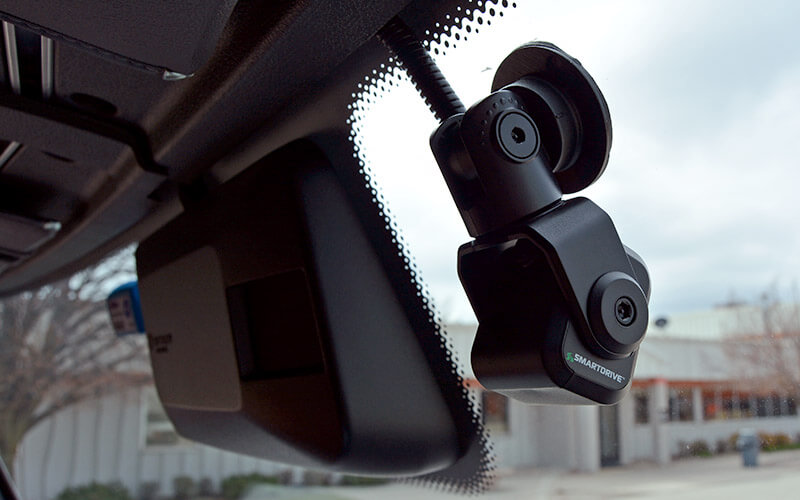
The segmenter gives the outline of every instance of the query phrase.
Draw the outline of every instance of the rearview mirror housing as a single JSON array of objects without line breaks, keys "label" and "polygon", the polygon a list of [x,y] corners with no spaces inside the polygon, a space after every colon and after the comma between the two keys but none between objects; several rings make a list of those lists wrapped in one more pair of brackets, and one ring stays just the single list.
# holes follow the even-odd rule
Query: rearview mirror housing
[{"label": "rearview mirror housing", "polygon": [[164,408],[180,434],[196,441],[245,454],[296,465],[362,474],[409,475],[428,473],[450,466],[465,452],[452,414],[385,270],[333,169],[315,146],[305,141],[293,144],[257,163],[195,204],[140,245],[136,254],[141,296],[156,386]]}]

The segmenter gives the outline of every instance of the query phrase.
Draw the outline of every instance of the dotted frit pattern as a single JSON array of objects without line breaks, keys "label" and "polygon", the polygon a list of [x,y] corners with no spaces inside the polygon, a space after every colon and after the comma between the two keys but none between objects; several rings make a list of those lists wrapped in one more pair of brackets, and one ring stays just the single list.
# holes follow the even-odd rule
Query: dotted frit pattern
[{"label": "dotted frit pattern", "polygon": [[[444,470],[418,477],[407,478],[407,481],[454,493],[473,495],[482,493],[494,483],[495,453],[488,431],[484,428],[478,391],[471,391],[465,381],[463,367],[444,328],[429,291],[422,279],[413,256],[409,252],[401,230],[394,222],[390,208],[374,178],[369,158],[364,154],[363,123],[375,105],[392,87],[412,84],[399,63],[391,56],[356,85],[351,95],[353,101],[348,107],[350,115],[347,121],[351,128],[349,138],[353,148],[353,158],[357,160],[363,188],[383,223],[384,236],[390,240],[396,251],[395,258],[401,261],[403,275],[398,292],[402,294],[407,291],[414,308],[420,313],[416,321],[412,310],[412,324],[440,385],[443,389],[464,439],[463,443],[466,453],[456,464]],[[462,0],[448,12],[440,13],[426,24],[430,27],[417,35],[434,57],[439,57],[492,24],[492,17],[504,15],[504,9],[517,7],[515,3],[504,0],[487,1],[475,0]]]},{"label": "dotted frit pattern", "polygon": [[482,30],[487,29],[492,26],[492,18],[505,16],[505,10],[517,7],[516,2],[510,2],[506,0],[492,0],[488,1],[476,0],[465,0],[455,6],[453,12],[445,13],[442,20],[436,21],[430,29],[425,30],[425,37],[422,41],[423,45],[430,49],[434,56],[445,56],[448,50],[456,48],[459,42],[465,41],[478,35]]}]

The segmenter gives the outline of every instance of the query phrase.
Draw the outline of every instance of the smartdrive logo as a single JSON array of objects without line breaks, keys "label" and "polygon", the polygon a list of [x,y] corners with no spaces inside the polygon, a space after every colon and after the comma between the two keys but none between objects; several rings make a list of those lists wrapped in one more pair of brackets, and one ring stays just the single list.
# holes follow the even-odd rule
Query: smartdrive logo
[{"label": "smartdrive logo", "polygon": [[567,352],[566,354],[566,358],[569,363],[578,363],[587,367],[592,370],[621,384],[625,383],[626,378],[610,369],[607,368],[593,361],[592,361],[577,353]]}]

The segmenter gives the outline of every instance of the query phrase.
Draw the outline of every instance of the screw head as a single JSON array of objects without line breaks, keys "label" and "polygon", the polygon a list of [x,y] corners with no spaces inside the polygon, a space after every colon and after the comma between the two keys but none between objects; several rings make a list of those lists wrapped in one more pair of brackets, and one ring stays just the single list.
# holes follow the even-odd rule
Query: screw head
[{"label": "screw head", "polygon": [[519,110],[512,110],[508,112],[500,115],[496,122],[495,131],[497,142],[502,153],[514,162],[523,162],[528,160],[538,151],[539,141],[539,136],[537,128],[531,118],[525,113]]},{"label": "screw head", "polygon": [[632,324],[636,317],[636,308],[632,300],[628,297],[623,296],[616,301],[614,306],[616,319],[619,324],[623,326],[628,326]]},{"label": "screw head", "polygon": [[589,298],[589,319],[593,336],[588,340],[596,343],[612,357],[624,357],[635,351],[645,334],[648,321],[648,313],[647,298],[640,286],[630,275],[620,271],[611,271],[601,276],[592,287]]}]

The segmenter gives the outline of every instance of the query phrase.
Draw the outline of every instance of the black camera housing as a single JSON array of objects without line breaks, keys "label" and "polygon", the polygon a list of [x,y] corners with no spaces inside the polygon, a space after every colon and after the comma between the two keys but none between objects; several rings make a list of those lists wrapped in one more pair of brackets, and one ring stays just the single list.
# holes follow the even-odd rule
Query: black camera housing
[{"label": "black camera housing", "polygon": [[491,94],[462,113],[451,115],[431,136],[431,147],[468,230],[475,240],[460,247],[458,254],[459,275],[480,324],[472,351],[473,372],[484,387],[529,403],[558,404],[611,404],[620,400],[629,388],[639,348],[648,324],[649,276],[643,259],[622,244],[609,215],[585,197],[563,201],[563,194],[577,192],[594,182],[605,170],[611,146],[611,123],[607,104],[595,82],[578,61],[550,43],[535,42],[517,49],[499,66]]},{"label": "black camera housing", "polygon": [[[587,269],[588,265],[611,266],[608,262],[597,262],[596,255],[609,255],[598,248],[604,231],[613,230],[610,219],[592,202],[584,198],[576,198],[498,240],[473,241],[464,245],[458,251],[459,275],[479,321],[479,326],[472,350],[473,372],[484,387],[527,403],[548,404],[614,404],[626,394],[633,375],[638,351],[647,323],[646,298],[649,294],[649,277],[642,258],[625,246],[617,267],[628,271],[611,271],[592,281],[597,272]],[[619,291],[614,290],[614,281],[606,294],[598,298],[590,297],[606,275],[614,278],[629,273],[637,278],[623,296],[637,297],[635,319],[624,327],[616,317],[606,318],[610,332],[593,320],[596,313],[589,308],[586,313],[570,304],[600,304],[600,311],[614,311]],[[562,268],[572,268],[575,288],[563,286],[571,277],[558,276],[551,266],[547,252],[560,247],[563,255],[583,263],[583,270],[576,270],[573,262],[562,263]],[[628,354],[614,354],[603,346],[614,342],[615,327],[636,338],[626,345]],[[571,254],[566,248],[571,242],[584,241],[575,235],[584,235],[593,240],[595,245],[575,245]],[[566,215],[580,222],[570,226],[549,223]],[[579,300],[567,299],[565,292],[578,294]],[[614,245],[613,237],[606,237],[606,243]],[[593,337],[606,335],[601,341]],[[614,303],[608,307],[609,297]]]}]

